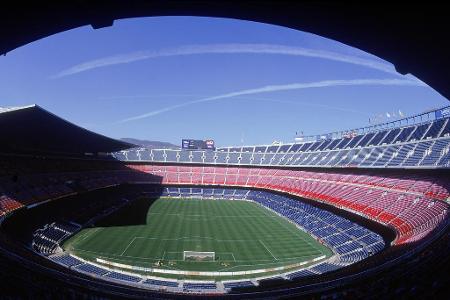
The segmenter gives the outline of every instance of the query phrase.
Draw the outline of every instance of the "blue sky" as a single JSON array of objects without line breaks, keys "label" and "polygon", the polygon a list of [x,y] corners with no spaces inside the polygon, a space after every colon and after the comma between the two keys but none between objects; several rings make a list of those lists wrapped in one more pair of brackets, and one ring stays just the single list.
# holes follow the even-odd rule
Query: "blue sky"
[{"label": "blue sky", "polygon": [[292,142],[296,131],[311,135],[369,125],[369,118],[382,114],[385,122],[393,119],[386,117],[386,113],[401,110],[406,116],[445,105],[449,102],[436,92],[413,77],[396,74],[392,65],[374,56],[332,40],[282,27],[259,23],[226,19],[189,17],[160,17],[120,20],[112,27],[96,30],[84,27],[58,34],[22,47],[0,57],[0,106],[15,106],[35,103],[56,114],[83,127],[114,138],[129,137],[172,142],[179,145],[182,138],[215,139],[218,146],[250,144],[266,144],[275,141]]}]

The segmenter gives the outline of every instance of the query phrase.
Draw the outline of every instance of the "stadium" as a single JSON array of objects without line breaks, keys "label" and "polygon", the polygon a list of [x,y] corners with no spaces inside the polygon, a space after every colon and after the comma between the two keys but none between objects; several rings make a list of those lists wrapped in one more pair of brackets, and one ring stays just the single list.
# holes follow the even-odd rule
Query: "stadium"
[{"label": "stadium", "polygon": [[[381,122],[307,136],[302,135],[293,142],[216,147],[215,140],[182,139],[180,147],[149,147],[131,141],[111,138],[88,129],[86,124],[69,121],[58,112],[36,104],[16,106],[2,103],[0,109],[0,299],[184,299],[188,298],[243,299],[305,298],[310,299],[402,299],[447,298],[450,240],[449,222],[450,192],[450,106],[439,107]],[[423,52],[422,35],[406,38],[403,47],[391,37],[405,33],[399,24],[404,21],[394,10],[386,13],[382,29],[343,22],[342,17],[360,24],[374,21],[366,8],[346,10],[331,4],[287,4],[279,6],[272,1],[262,1],[259,8],[220,1],[211,6],[199,1],[152,3],[137,1],[132,8],[114,1],[106,10],[103,4],[77,3],[67,11],[64,5],[53,11],[36,7],[36,14],[17,14],[18,23],[9,16],[0,19],[3,30],[5,44],[0,45],[2,55],[25,44],[62,31],[88,24],[96,29],[112,25],[115,19],[145,16],[176,15],[226,16],[307,30],[343,41],[395,62],[395,72],[416,74],[444,96],[448,96],[447,63],[438,59],[446,54],[446,44]],[[330,11],[326,28],[309,18],[325,8]],[[224,128],[232,125],[225,112],[214,111]],[[88,105],[86,110],[100,120],[107,110],[99,111]],[[227,97],[220,95],[189,102],[194,104]],[[284,116],[263,120],[274,127]],[[142,130],[163,131],[163,123]],[[409,18],[410,32],[417,26]],[[230,105],[238,112],[243,107]],[[422,86],[424,82],[416,81],[414,86]],[[317,114],[319,122],[327,117]],[[116,110],[129,108],[117,105]]]},{"label": "stadium", "polygon": [[[1,211],[2,249],[11,255],[21,255],[24,264],[36,264],[59,275],[95,286],[105,284],[147,295],[162,293],[200,295],[235,295],[293,291],[306,293],[336,280],[351,281],[356,276],[369,276],[407,262],[425,250],[429,259],[439,259],[440,252],[432,250],[445,241],[448,228],[449,186],[447,173],[450,142],[450,125],[448,107],[377,126],[347,131],[306,138],[301,143],[209,149],[149,150],[101,136],[70,123],[35,105],[25,107],[3,108],[0,115],[1,128],[16,128],[8,135],[3,135],[11,150],[22,155],[3,154]],[[59,133],[40,141],[48,127],[61,127]],[[75,153],[91,153],[91,157],[77,157]],[[77,137],[69,142],[66,136]]]}]

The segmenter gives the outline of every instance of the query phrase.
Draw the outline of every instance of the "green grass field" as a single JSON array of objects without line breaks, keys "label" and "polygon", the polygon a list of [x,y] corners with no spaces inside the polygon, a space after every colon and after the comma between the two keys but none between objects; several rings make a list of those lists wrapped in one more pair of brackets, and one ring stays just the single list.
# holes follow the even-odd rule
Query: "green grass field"
[{"label": "green grass field", "polygon": [[[323,255],[330,256],[332,252],[307,234],[285,219],[255,203],[245,201],[184,199],[159,198],[150,205],[149,199],[141,199],[101,221],[94,227],[84,229],[63,244],[64,249],[82,258],[93,261],[98,257],[113,262],[142,267],[196,271],[241,271],[284,266],[310,260]],[[183,261],[183,251],[215,252],[216,261]],[[181,278],[174,275],[164,275],[168,277]],[[144,214],[144,219],[137,216]]]}]

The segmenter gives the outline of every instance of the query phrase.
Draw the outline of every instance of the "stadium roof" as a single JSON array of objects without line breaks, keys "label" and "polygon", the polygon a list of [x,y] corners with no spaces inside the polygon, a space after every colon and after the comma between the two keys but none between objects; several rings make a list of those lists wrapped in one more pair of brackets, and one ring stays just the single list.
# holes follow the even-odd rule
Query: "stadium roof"
[{"label": "stadium roof", "polygon": [[36,105],[28,105],[30,106],[0,108],[0,143],[2,152],[8,152],[12,151],[16,152],[64,154],[78,154],[108,152],[113,152],[137,146],[132,144],[116,140],[93,132],[80,127],[61,118]]}]

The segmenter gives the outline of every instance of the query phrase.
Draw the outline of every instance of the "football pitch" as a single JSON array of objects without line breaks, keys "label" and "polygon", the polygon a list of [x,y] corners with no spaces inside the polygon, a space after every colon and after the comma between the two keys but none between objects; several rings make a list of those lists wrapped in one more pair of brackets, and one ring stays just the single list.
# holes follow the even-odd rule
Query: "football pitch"
[{"label": "football pitch", "polygon": [[[137,267],[188,271],[229,272],[257,270],[290,265],[306,262],[324,255],[328,257],[333,253],[313,238],[282,217],[254,202],[233,200],[179,199],[160,198],[149,204],[150,199],[140,199],[99,222],[93,227],[84,229],[64,243],[63,248],[70,253],[87,260],[95,262],[97,258],[116,263]],[[184,259],[183,251],[214,252],[214,258],[209,260]],[[145,213],[141,223],[135,215]],[[165,274],[164,277],[182,278],[182,276]]]}]

